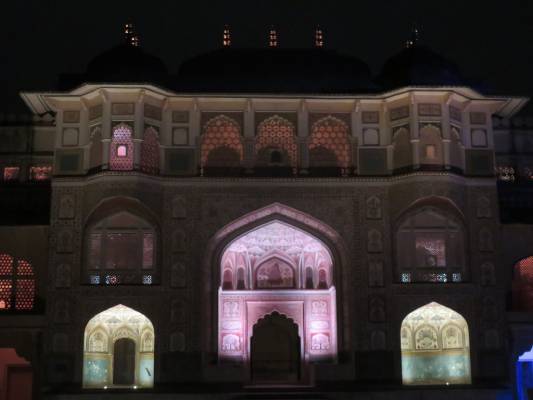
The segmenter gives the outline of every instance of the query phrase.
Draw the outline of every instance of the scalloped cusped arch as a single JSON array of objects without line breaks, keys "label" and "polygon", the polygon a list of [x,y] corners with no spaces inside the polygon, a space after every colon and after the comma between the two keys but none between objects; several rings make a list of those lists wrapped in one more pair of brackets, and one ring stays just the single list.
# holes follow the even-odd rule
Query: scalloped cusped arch
[{"label": "scalloped cusped arch", "polygon": [[404,385],[434,385],[467,384],[471,383],[469,332],[467,322],[460,314],[449,308],[433,302],[415,310],[407,315],[403,321],[401,327],[402,380]]},{"label": "scalloped cusped arch", "polygon": [[155,339],[154,328],[150,320],[142,314],[126,306],[119,304],[96,315],[88,321],[84,333],[83,388],[149,388],[153,387],[154,363],[154,345]]}]

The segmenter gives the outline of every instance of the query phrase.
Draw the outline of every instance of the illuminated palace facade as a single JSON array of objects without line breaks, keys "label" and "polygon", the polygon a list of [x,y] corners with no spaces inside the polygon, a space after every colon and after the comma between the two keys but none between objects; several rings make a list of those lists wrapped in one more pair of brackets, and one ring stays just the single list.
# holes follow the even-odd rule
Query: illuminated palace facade
[{"label": "illuminated palace facade", "polygon": [[389,60],[376,78],[361,61],[319,47],[305,50],[267,49],[239,49],[228,46],[185,62],[176,76],[169,74],[159,60],[143,52],[137,41],[116,47],[92,60],[85,74],[62,77],[58,91],[20,94],[34,116],[27,120],[6,117],[0,128],[2,144],[0,199],[4,210],[0,232],[0,365],[1,399],[38,397],[55,398],[108,395],[123,399],[137,391],[156,392],[162,399],[186,392],[193,398],[246,398],[248,391],[298,391],[303,399],[321,393],[328,398],[433,398],[445,390],[458,399],[526,398],[530,386],[533,337],[533,236],[530,193],[533,162],[527,154],[533,132],[527,121],[512,119],[528,99],[483,94],[461,78],[456,67],[425,47],[413,44]]}]

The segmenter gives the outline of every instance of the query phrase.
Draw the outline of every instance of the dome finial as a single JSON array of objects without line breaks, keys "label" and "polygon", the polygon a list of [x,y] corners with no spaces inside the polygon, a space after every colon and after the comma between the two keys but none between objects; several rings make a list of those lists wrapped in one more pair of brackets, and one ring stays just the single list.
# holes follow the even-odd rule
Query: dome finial
[{"label": "dome finial", "polygon": [[134,26],[132,22],[129,22],[124,25],[124,31],[125,39],[126,43],[134,47],[138,47],[140,42],[139,37],[135,32]]},{"label": "dome finial", "polygon": [[223,33],[223,37],[222,44],[223,42],[223,47],[230,47],[231,45],[231,33],[229,25],[226,24],[224,27]]},{"label": "dome finial", "polygon": [[274,25],[272,25],[270,26],[269,35],[269,47],[273,48],[278,47],[278,39],[277,30],[276,30]]},{"label": "dome finial", "polygon": [[409,38],[406,42],[406,48],[410,48],[418,46],[419,38],[420,40],[419,35],[420,31],[416,23],[413,27]]},{"label": "dome finial", "polygon": [[324,34],[322,28],[321,29],[320,25],[317,25],[315,29],[315,46],[316,48],[320,48],[324,47]]}]

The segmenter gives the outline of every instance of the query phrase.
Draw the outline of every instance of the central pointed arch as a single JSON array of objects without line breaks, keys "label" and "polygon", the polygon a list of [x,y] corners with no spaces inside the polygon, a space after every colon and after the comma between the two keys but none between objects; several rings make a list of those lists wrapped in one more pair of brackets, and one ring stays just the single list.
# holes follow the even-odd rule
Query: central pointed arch
[{"label": "central pointed arch", "polygon": [[[331,227],[308,214],[279,203],[275,203],[238,218],[218,231],[211,239],[205,261],[208,295],[202,297],[212,328],[212,336],[206,336],[206,345],[219,355],[219,362],[235,362],[250,363],[251,340],[254,322],[264,315],[277,311],[292,319],[301,329],[302,350],[301,355],[303,361],[302,381],[306,381],[310,375],[307,361],[335,361],[339,345],[347,347],[348,320],[341,321],[342,310],[350,300],[340,295],[348,290],[335,287],[335,281],[343,285],[349,280],[341,277],[346,260],[345,247],[341,238]],[[314,253],[316,263],[309,266],[312,271],[307,271],[303,248],[314,243],[320,247],[322,252]],[[282,237],[263,238],[271,242],[272,246],[262,245],[255,249],[253,243],[257,236],[272,235],[272,229],[283,233]],[[239,257],[248,251],[255,252],[253,263]],[[269,263],[266,271],[259,270],[263,281],[257,285],[257,272],[264,264]],[[304,324],[304,320],[312,320],[314,324]],[[337,329],[339,325],[345,329]]]}]

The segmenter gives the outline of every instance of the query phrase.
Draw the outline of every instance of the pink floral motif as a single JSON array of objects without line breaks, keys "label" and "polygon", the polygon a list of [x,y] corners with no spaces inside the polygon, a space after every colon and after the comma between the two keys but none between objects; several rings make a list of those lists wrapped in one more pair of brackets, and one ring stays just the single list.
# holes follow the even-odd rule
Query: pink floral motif
[{"label": "pink floral motif", "polygon": [[331,116],[329,116],[319,120],[312,126],[311,133],[311,138],[309,146],[310,153],[317,152],[321,149],[325,149],[334,154],[337,161],[337,165],[331,165],[343,168],[348,168],[351,164],[351,156],[349,136],[349,129],[347,124],[340,120]]},{"label": "pink floral motif", "polygon": [[[229,162],[233,162],[233,155],[238,156],[239,163],[243,160],[243,147],[239,125],[236,121],[224,115],[220,115],[208,121],[205,125],[203,129],[201,149],[201,167],[210,165],[215,167],[234,166],[232,165],[219,165],[220,161],[224,161],[223,155],[217,153],[231,153],[226,155]],[[216,157],[211,157],[216,153]]]},{"label": "pink floral motif", "polygon": [[297,168],[297,146],[294,125],[286,119],[276,115],[261,121],[258,127],[255,147],[256,155],[263,149],[270,147],[282,149],[287,152],[290,162],[290,167]]}]

